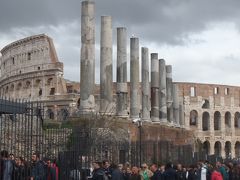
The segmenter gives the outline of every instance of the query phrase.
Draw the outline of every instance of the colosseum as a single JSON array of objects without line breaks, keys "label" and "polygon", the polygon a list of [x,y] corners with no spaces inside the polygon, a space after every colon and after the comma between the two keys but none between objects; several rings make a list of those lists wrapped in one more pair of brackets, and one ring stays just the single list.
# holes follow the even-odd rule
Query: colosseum
[{"label": "colosseum", "polygon": [[[127,82],[127,65],[126,50],[127,46],[126,35],[126,28],[117,28],[117,73],[117,82],[112,82],[112,53],[111,18],[107,16],[103,16],[101,20],[101,54],[100,85],[95,83],[94,77],[95,73],[94,69],[95,63],[95,26],[93,21],[94,17],[94,3],[90,1],[82,1],[82,27],[81,68],[81,83],[64,79],[63,72],[63,63],[59,62],[55,48],[52,39],[44,34],[32,36],[16,41],[6,46],[1,50],[0,63],[0,91],[1,97],[43,102],[45,107],[45,118],[54,121],[67,121],[69,117],[80,116],[85,113],[92,111],[99,113],[104,113],[118,117],[127,119],[132,124],[130,120],[139,118],[150,127],[153,126],[158,129],[154,132],[149,129],[147,137],[154,136],[155,132],[160,133],[160,127],[171,127],[163,136],[171,136],[172,130],[182,130],[191,133],[191,139],[183,139],[186,137],[175,137],[186,143],[191,142],[195,152],[204,151],[205,155],[213,155],[220,156],[224,158],[235,157],[240,157],[240,87],[209,84],[174,82],[172,78],[172,69],[171,65],[166,65],[163,59],[158,59],[157,53],[152,53],[150,59],[151,65],[149,65],[148,48],[141,48],[142,56],[142,83],[138,82],[140,74],[139,69],[139,39],[133,36],[130,40],[130,51],[131,57],[130,78],[130,82]],[[160,134],[155,134],[156,138],[159,138]],[[151,82],[149,82],[149,76],[151,73]]]},{"label": "colosseum", "polygon": [[[57,116],[64,118],[71,112],[72,107],[76,106],[76,103],[79,96],[79,88],[75,85],[76,83],[63,79],[63,63],[59,62],[52,39],[47,36],[42,34],[42,35],[31,36],[12,43],[4,47],[1,51],[0,68],[1,66],[0,79],[0,92],[2,97],[13,99],[20,99],[34,101],[42,101],[46,102],[46,107],[49,107],[46,112],[51,119],[57,118]],[[58,102],[59,106],[53,106]]]}]

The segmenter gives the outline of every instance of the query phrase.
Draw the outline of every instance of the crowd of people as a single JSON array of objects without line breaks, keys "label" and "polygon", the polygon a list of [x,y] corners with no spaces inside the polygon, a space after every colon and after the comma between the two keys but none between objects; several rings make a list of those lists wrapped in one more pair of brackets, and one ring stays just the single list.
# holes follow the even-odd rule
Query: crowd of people
[{"label": "crowd of people", "polygon": [[184,166],[181,164],[176,164],[168,163],[164,165],[151,164],[149,167],[147,163],[143,163],[140,167],[136,166],[132,166],[128,163],[122,164],[117,164],[111,163],[107,160],[101,161],[96,161],[92,163],[92,167],[89,173],[87,173],[82,169],[72,169],[67,177],[60,178],[59,169],[57,165],[56,161],[52,161],[48,158],[40,159],[40,155],[37,153],[32,154],[31,161],[30,163],[26,162],[22,157],[14,157],[14,155],[7,152],[6,150],[1,151],[0,164],[0,180],[61,180],[59,179],[68,180],[240,180],[240,164],[236,162],[232,162],[222,163],[218,161],[214,164],[212,164],[207,161],[199,161],[196,165]]},{"label": "crowd of people", "polygon": [[45,157],[42,161],[40,158],[40,154],[38,153],[33,153],[31,159],[32,161],[29,163],[25,161],[22,157],[16,157],[12,154],[9,154],[8,151],[4,150],[2,152],[1,150],[0,165],[0,180],[58,180],[58,168],[55,161],[51,162],[50,159],[46,158]]},{"label": "crowd of people", "polygon": [[105,180],[109,179],[114,180],[240,180],[240,164],[231,162],[226,163],[222,163],[218,161],[214,165],[209,163],[208,161],[200,161],[195,165],[191,165],[187,167],[183,166],[182,164],[178,164],[174,165],[171,163],[167,163],[166,165],[162,165],[158,166],[157,164],[152,164],[149,166],[145,163],[142,164],[141,167],[133,166],[132,167],[128,164],[120,164],[117,166],[114,164],[110,164],[107,160],[102,162],[94,162],[93,165],[92,180]]}]

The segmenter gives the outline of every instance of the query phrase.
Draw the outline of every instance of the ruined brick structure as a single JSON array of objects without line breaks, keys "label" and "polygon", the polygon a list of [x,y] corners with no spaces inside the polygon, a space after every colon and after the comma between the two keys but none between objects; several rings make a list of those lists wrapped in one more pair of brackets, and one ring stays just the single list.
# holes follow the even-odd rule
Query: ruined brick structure
[{"label": "ruined brick structure", "polygon": [[[179,95],[185,98],[183,104],[184,104],[185,128],[190,130],[194,130],[195,138],[198,138],[203,144],[203,148],[207,154],[215,154],[224,157],[240,157],[240,91],[240,87],[212,84],[186,83],[177,83],[179,88]],[[199,147],[195,147],[196,152]]]}]

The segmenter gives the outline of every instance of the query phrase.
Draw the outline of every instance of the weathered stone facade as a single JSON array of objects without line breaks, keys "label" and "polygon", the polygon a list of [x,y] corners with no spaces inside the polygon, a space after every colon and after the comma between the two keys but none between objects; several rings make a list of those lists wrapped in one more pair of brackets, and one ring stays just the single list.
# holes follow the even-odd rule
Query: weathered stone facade
[{"label": "weathered stone facade", "polygon": [[25,38],[12,43],[4,47],[1,51],[0,68],[1,66],[0,83],[0,96],[13,99],[21,99],[33,101],[44,101],[46,104],[46,113],[50,119],[56,119],[57,116],[61,116],[61,114],[69,111],[68,106],[75,105],[77,100],[76,95],[68,94],[66,82],[63,78],[63,63],[59,62],[53,42],[51,38],[43,34]]},{"label": "weathered stone facade", "polygon": [[[179,90],[179,95],[183,97],[185,125],[184,128],[194,131],[195,139],[199,139],[203,144],[203,148],[207,154],[215,154],[224,157],[240,157],[240,150],[239,152],[240,145],[240,87],[232,86],[221,85],[211,84],[187,83],[177,83]],[[196,144],[195,150],[198,151],[198,148]]]}]

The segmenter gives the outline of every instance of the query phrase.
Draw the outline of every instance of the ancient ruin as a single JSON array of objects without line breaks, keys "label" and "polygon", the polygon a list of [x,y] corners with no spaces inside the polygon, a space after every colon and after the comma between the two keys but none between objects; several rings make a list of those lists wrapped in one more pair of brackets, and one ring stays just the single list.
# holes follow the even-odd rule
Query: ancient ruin
[{"label": "ancient ruin", "polygon": [[[147,130],[145,140],[153,140],[165,137],[175,143],[184,144],[191,144],[193,148],[193,153],[203,151],[208,155],[214,154],[223,157],[240,157],[240,87],[180,82],[174,82],[172,75],[174,68],[170,65],[166,65],[167,60],[161,59],[157,53],[149,54],[150,50],[146,47],[142,47],[140,56],[139,37],[133,37],[127,40],[127,27],[112,27],[112,18],[108,16],[101,16],[100,65],[100,85],[95,84],[95,3],[91,1],[82,1],[81,30],[81,65],[80,69],[81,75],[81,82],[72,82],[63,78],[63,64],[58,60],[52,39],[45,34],[32,36],[14,42],[6,46],[1,50],[0,63],[0,96],[14,99],[25,99],[33,101],[42,101],[45,105],[45,118],[54,121],[67,121],[69,117],[80,117],[85,114],[94,113],[111,116],[127,124],[132,124],[132,120],[140,118]],[[112,54],[112,34],[115,29],[117,33],[117,55]],[[127,72],[127,46],[128,42],[130,46],[130,72]],[[113,82],[112,68],[117,68],[117,82]],[[183,139],[176,139],[177,135],[180,131],[192,134],[182,135]],[[117,60],[117,67],[113,67],[112,61],[114,55]],[[136,131],[132,130],[131,138],[136,140]],[[127,82],[127,75],[130,75],[130,82]],[[139,69],[141,62],[142,66],[141,74]],[[165,128],[166,134],[161,134]],[[138,81],[142,76],[142,82]]]}]

